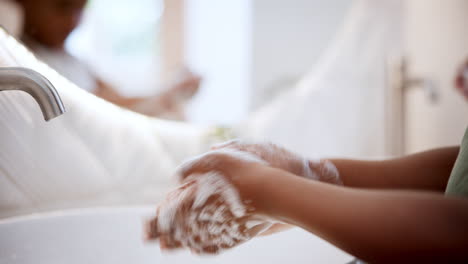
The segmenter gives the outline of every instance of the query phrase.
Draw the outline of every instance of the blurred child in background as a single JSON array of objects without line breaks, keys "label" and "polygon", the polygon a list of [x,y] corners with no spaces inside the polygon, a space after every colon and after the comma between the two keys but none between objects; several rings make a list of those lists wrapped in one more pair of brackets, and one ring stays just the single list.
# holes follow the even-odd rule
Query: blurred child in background
[{"label": "blurred child in background", "polygon": [[79,25],[82,14],[87,1],[83,0],[18,0],[24,11],[24,26],[23,41],[37,56],[65,77],[82,88],[102,98],[120,106],[148,115],[183,120],[183,106],[198,90],[201,78],[188,71],[180,78],[174,82],[161,93],[155,96],[143,97],[127,97],[120,94],[112,87],[94,75],[87,65],[67,52],[64,47],[66,40],[72,31]]}]

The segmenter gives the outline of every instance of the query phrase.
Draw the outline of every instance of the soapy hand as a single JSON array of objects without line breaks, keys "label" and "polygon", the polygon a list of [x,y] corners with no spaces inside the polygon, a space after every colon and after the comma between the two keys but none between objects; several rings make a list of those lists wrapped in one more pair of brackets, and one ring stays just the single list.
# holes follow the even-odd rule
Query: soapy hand
[{"label": "soapy hand", "polygon": [[189,248],[196,254],[215,254],[225,249],[231,248],[247,241],[273,226],[275,221],[263,214],[262,205],[256,198],[258,191],[254,176],[258,169],[265,165],[265,162],[252,154],[228,149],[209,152],[185,163],[179,169],[180,175],[183,179],[183,185],[170,193],[164,202],[159,205],[155,218],[148,223],[146,232],[148,240],[159,240],[161,249]]},{"label": "soapy hand", "polygon": [[250,153],[259,157],[273,167],[287,171],[296,175],[319,181],[342,185],[342,182],[339,176],[338,170],[336,168],[329,160],[309,160],[284,148],[272,143],[249,143],[238,140],[232,140],[212,147],[213,150],[227,149],[231,149]]},{"label": "soapy hand", "polygon": [[272,167],[288,171],[294,174],[316,180],[337,184],[342,184],[334,164],[328,161],[309,161],[285,149],[271,143],[257,144],[244,143],[238,140],[234,140],[213,147],[212,151],[187,161],[181,165],[178,171],[183,185],[169,194],[165,202],[159,205],[156,216],[147,226],[147,239],[152,240],[159,240],[161,249],[189,248],[196,253],[214,254],[245,242],[258,235],[270,234],[291,227],[275,220],[264,212],[266,202],[258,198],[262,183],[258,183],[258,175],[262,173],[262,168]]},{"label": "soapy hand", "polygon": [[[213,146],[211,149],[215,150],[230,149],[250,153],[258,157],[267,162],[269,166],[290,172],[290,173],[310,179],[339,185],[343,184],[339,176],[338,170],[336,168],[329,160],[309,160],[284,148],[272,143],[250,143],[236,139]],[[268,235],[290,229],[291,225],[280,223],[276,223],[260,235]]]}]

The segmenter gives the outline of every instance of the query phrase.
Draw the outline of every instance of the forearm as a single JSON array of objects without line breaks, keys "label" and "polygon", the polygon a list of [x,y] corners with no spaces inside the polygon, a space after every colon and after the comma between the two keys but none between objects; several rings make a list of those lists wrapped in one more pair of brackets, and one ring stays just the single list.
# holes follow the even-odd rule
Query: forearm
[{"label": "forearm", "polygon": [[301,227],[318,235],[342,249],[358,257],[368,261],[379,263],[383,262],[421,260],[425,259],[432,261],[468,260],[468,202],[464,200],[446,198],[441,195],[433,193],[398,191],[379,191],[359,190],[341,187],[310,181],[297,177],[291,177],[284,172],[278,170],[268,169],[267,173],[270,180],[262,184],[264,203],[272,206],[265,208],[269,214],[277,216],[281,220]]},{"label": "forearm", "polygon": [[169,107],[172,103],[170,96],[170,94],[164,93],[159,94],[154,96],[146,97],[131,97],[123,96],[108,86],[100,86],[98,90],[95,93],[95,95],[101,97],[101,98],[114,104],[133,111],[153,116],[158,116],[169,109]]},{"label": "forearm", "polygon": [[339,159],[332,159],[331,162],[337,167],[342,181],[344,185],[349,187],[368,188],[397,189],[410,189],[431,190],[441,192],[445,190],[451,171],[459,151],[459,147],[447,147],[419,153],[395,159],[379,161],[363,161]]},{"label": "forearm", "polygon": [[113,97],[100,96],[104,99],[112,103],[117,105],[128,109],[133,110],[132,108],[139,103],[141,103],[143,98],[133,97],[128,97],[118,96],[120,97],[112,96]]},{"label": "forearm", "polygon": [[94,93],[96,96],[100,97],[105,100],[117,105],[127,108],[129,108],[136,104],[140,102],[144,98],[136,97],[129,97],[123,96],[118,92],[110,85],[101,80],[97,79],[96,81],[96,85],[97,87]]}]

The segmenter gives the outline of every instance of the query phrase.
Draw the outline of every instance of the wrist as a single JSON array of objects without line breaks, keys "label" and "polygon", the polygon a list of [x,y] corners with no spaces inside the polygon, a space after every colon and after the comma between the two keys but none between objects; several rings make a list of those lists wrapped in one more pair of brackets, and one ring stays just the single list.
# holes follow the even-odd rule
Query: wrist
[{"label": "wrist", "polygon": [[250,187],[251,190],[250,197],[252,197],[252,203],[257,213],[265,216],[274,220],[280,220],[281,218],[283,207],[281,205],[286,197],[284,197],[285,193],[283,187],[288,185],[295,179],[300,179],[300,177],[296,177],[295,175],[283,170],[265,166],[261,170],[257,172],[258,177],[255,180]]},{"label": "wrist", "polygon": [[303,170],[302,176],[308,179],[316,180],[320,180],[320,178],[319,176],[316,168],[317,168],[316,164],[312,161],[306,158],[303,158],[302,161],[302,172]]},{"label": "wrist", "polygon": [[324,182],[341,185],[343,185],[338,169],[332,161],[324,159],[322,160],[310,160],[304,159],[304,177],[314,180],[318,180]]}]

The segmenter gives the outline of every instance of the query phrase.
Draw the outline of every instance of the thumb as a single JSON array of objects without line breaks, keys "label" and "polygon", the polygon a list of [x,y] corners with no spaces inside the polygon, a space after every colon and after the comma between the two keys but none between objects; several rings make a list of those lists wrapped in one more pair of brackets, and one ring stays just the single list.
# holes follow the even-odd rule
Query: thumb
[{"label": "thumb", "polygon": [[145,228],[144,232],[145,234],[145,240],[154,240],[159,238],[160,234],[158,230],[158,217],[154,217],[154,218],[147,222],[146,221]]}]

